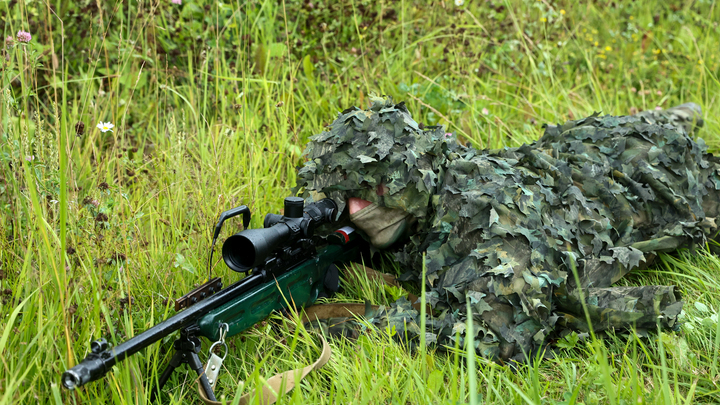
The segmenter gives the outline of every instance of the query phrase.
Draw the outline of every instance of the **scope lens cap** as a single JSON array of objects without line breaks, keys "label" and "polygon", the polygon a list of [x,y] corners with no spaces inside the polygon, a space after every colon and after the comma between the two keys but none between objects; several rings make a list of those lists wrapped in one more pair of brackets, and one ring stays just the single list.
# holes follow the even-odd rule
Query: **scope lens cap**
[{"label": "scope lens cap", "polygon": [[304,199],[300,197],[287,197],[284,201],[284,216],[288,218],[301,218],[303,215]]}]

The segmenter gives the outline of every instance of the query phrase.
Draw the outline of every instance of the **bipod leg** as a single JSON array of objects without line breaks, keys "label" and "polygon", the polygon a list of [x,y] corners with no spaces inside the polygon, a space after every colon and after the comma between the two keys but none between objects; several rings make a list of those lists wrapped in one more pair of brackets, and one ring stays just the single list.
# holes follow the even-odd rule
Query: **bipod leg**
[{"label": "bipod leg", "polygon": [[182,364],[182,357],[183,353],[179,351],[175,351],[174,355],[169,362],[167,366],[159,378],[158,385],[153,387],[150,398],[151,403],[155,402],[156,399],[159,392],[164,386],[167,382],[175,369]]},{"label": "bipod leg", "polygon": [[199,357],[196,353],[192,353],[190,359],[188,363],[191,368],[195,370],[199,377],[200,384],[201,384],[206,394],[207,398],[213,401],[216,401],[213,390],[210,384],[203,368],[202,362],[200,361]]},{"label": "bipod leg", "polygon": [[198,374],[200,383],[205,391],[207,398],[214,401],[216,400],[214,393],[210,385],[198,355],[201,350],[201,343],[199,338],[195,334],[199,329],[195,324],[181,331],[181,337],[175,341],[173,345],[175,352],[168,365],[161,375],[158,382],[158,386],[153,388],[150,398],[150,403],[154,402],[160,389],[164,386],[175,369],[182,364],[186,364]]}]

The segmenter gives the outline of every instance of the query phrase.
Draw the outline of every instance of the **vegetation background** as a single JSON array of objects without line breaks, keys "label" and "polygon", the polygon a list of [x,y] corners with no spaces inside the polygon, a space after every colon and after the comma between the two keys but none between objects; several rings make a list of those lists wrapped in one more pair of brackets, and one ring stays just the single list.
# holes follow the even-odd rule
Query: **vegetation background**
[{"label": "vegetation background", "polygon": [[[213,1],[205,0],[95,1],[91,0],[0,1],[3,42],[0,50],[0,404],[145,404],[153,381],[170,355],[172,337],[126,360],[103,379],[72,392],[60,388],[60,374],[88,354],[90,341],[105,336],[115,344],[172,315],[171,301],[205,280],[212,225],[221,211],[246,203],[255,214],[252,225],[258,227],[265,212],[278,212],[294,181],[306,139],[331,122],[339,111],[352,105],[367,106],[371,91],[405,101],[419,123],[444,125],[478,148],[513,146],[539,138],[544,122],[560,122],[594,113],[625,114],[692,101],[703,106],[706,126],[699,134],[715,153],[720,151],[719,8],[716,0],[612,1],[496,0],[492,1],[284,0]],[[555,342],[555,358],[515,369],[467,356],[465,348],[407,350],[383,334],[364,335],[356,342],[333,340],[334,358],[278,403],[385,403],[680,404],[720,402],[720,289],[720,258],[702,247],[665,256],[646,270],[633,271],[623,284],[678,284],[686,303],[679,331],[624,332],[595,338],[573,334]],[[229,398],[263,384],[263,378],[310,361],[319,349],[306,334],[265,323],[230,341],[230,353],[217,390]],[[392,302],[403,292],[364,281],[346,284],[341,300]],[[193,374],[184,369],[171,380],[162,395],[163,403],[197,403]],[[213,273],[234,278],[220,260]],[[225,228],[223,238],[240,229],[238,220]],[[100,131],[98,123],[113,123],[112,131]]]}]

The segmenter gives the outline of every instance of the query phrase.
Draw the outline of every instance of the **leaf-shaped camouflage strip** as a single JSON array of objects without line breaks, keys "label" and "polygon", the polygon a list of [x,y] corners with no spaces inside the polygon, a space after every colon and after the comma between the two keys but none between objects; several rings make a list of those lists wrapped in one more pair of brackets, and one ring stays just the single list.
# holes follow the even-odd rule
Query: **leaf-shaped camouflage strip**
[{"label": "leaf-shaped camouflage strip", "polygon": [[[591,309],[591,324],[596,330],[663,325],[672,327],[682,306],[672,286],[618,287],[610,286],[636,267],[648,265],[654,253],[705,241],[717,235],[716,216],[720,213],[719,160],[707,154],[705,143],[691,138],[694,127],[702,123],[696,104],[633,116],[601,116],[597,113],[582,120],[546,126],[545,134],[533,144],[493,151],[474,150],[458,144],[443,128],[420,128],[402,103],[395,106],[390,99],[374,98],[370,110],[354,108],[343,111],[328,131],[312,138],[306,152],[308,163],[299,171],[297,192],[310,201],[318,192],[337,199],[343,208],[348,197],[358,197],[394,209],[401,209],[418,218],[417,230],[402,246],[394,246],[395,256],[408,272],[400,278],[419,282],[423,253],[426,254],[428,299],[439,317],[429,320],[439,344],[449,343],[459,331],[462,339],[473,338],[478,352],[489,357],[523,359],[524,353],[533,354],[552,334],[564,333],[566,328],[588,328],[570,268],[575,265]],[[400,302],[379,325],[400,327],[411,336],[417,329],[406,322],[416,322],[418,314]],[[467,315],[465,301],[469,299],[479,327],[477,336],[465,337],[463,327]]]}]

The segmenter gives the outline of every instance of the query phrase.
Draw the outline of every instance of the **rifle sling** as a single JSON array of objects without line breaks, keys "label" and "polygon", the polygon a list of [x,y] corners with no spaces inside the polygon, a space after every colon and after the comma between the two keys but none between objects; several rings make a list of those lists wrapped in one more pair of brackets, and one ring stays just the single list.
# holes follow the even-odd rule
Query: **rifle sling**
[{"label": "rifle sling", "polygon": [[[262,394],[259,403],[265,405],[274,404],[279,396],[286,394],[294,388],[296,381],[299,382],[306,377],[309,373],[322,367],[328,362],[331,356],[331,348],[323,336],[319,332],[318,335],[322,343],[322,351],[318,359],[311,365],[277,374],[268,379],[262,389]],[[356,317],[364,315],[368,309],[377,310],[379,306],[372,306],[368,307],[364,304],[352,303],[334,303],[328,304],[314,305],[303,309],[303,323],[315,320],[344,317]],[[368,278],[381,280],[388,285],[399,286],[394,276],[376,271],[365,266],[361,266]],[[222,402],[209,400],[198,379],[198,390],[200,398],[206,405],[222,405]],[[255,389],[239,398],[238,405],[248,405],[255,395]],[[408,297],[415,309],[420,310],[420,303],[415,303],[419,299],[414,295],[410,293]],[[350,276],[359,277],[358,272],[349,267]],[[233,401],[226,398],[226,404]],[[299,373],[299,378],[294,378]]]},{"label": "rifle sling", "polygon": [[[331,356],[331,350],[329,345],[322,335],[318,334],[322,343],[322,351],[318,359],[312,364],[299,369],[290,370],[275,375],[268,379],[262,389],[261,399],[259,403],[266,405],[274,404],[279,395],[283,395],[291,391],[295,386],[296,381],[299,382],[304,378],[312,371],[320,368],[328,362]],[[198,390],[200,398],[205,404],[212,405],[223,405],[218,401],[213,401],[207,398],[207,397],[198,380]],[[255,397],[255,389],[240,398],[238,404],[243,405],[249,404]],[[231,399],[226,399],[226,403],[230,403]],[[299,378],[294,378],[299,372]]]}]

